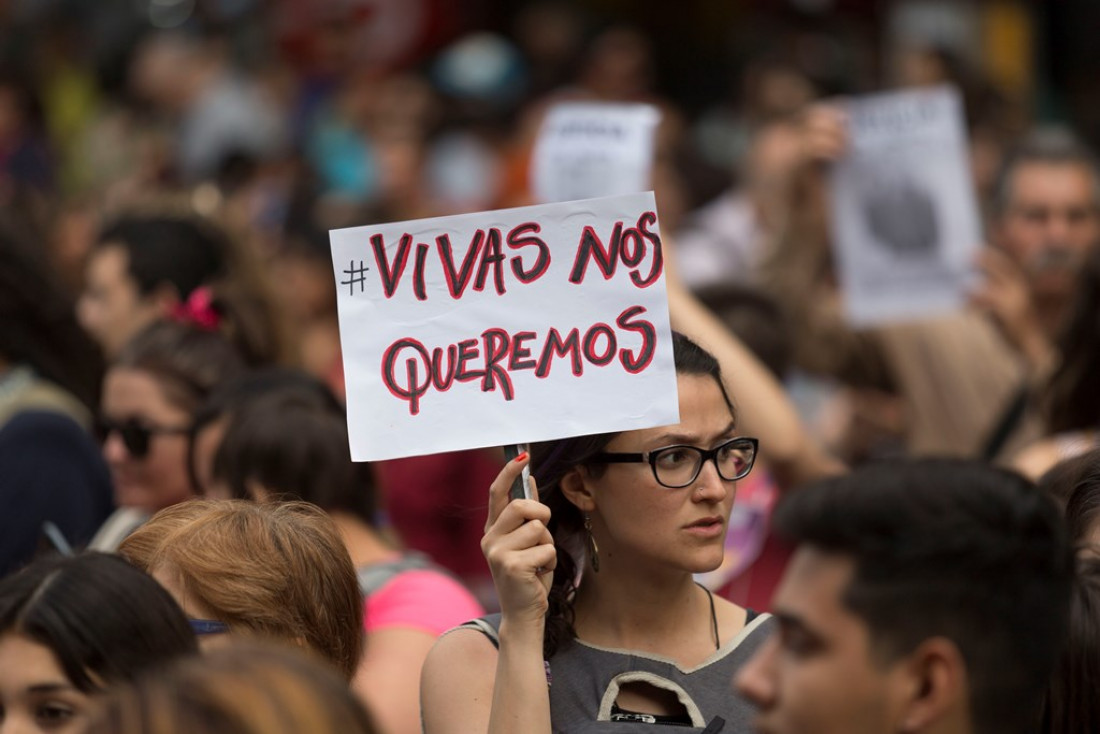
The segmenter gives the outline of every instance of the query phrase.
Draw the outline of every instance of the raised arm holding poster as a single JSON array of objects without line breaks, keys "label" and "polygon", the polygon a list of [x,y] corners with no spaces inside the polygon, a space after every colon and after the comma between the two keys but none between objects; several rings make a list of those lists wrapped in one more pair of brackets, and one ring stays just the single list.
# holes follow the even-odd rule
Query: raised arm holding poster
[{"label": "raised arm holding poster", "polygon": [[650,189],[655,130],[661,116],[656,107],[645,104],[584,103],[569,102],[556,105],[549,110],[541,126],[532,159],[531,189],[539,202],[556,202],[639,192]]},{"label": "raised arm holding poster", "polygon": [[843,104],[848,118],[849,153],[832,168],[832,238],[849,321],[859,326],[924,317],[962,307],[974,270],[974,261],[981,242],[980,222],[972,186],[961,99],[950,86],[858,97]]},{"label": "raised arm holding poster", "polygon": [[678,405],[659,230],[653,193],[645,193],[336,230],[330,232],[345,374],[351,451],[357,462],[677,423]]}]

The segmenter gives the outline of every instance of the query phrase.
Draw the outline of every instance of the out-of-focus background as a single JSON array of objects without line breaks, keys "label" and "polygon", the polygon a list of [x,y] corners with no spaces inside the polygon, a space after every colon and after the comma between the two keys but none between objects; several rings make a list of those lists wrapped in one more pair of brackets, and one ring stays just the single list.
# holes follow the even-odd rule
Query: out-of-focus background
[{"label": "out-of-focus background", "polygon": [[[168,374],[138,359],[129,339],[165,315],[228,333],[244,364],[298,367],[343,396],[343,380],[328,229],[534,203],[528,181],[531,152],[543,113],[561,100],[648,102],[661,110],[653,174],[662,230],[681,279],[770,370],[813,441],[848,466],[881,456],[940,454],[980,457],[1018,466],[1022,450],[1041,438],[1072,431],[1089,446],[1098,417],[1080,400],[1095,336],[1060,342],[1078,286],[1070,280],[1096,242],[1098,215],[1083,158],[1054,154],[1086,180],[1075,234],[1038,232],[1033,202],[1014,202],[1024,184],[998,189],[998,173],[1009,151],[1039,126],[1055,122],[1100,146],[1100,105],[1091,87],[1100,70],[1094,49],[1100,6],[1091,0],[679,0],[32,0],[0,2],[0,210],[7,231],[27,247],[59,286],[58,303],[96,343],[99,357],[76,357],[77,333],[48,332],[51,317],[0,349],[0,378],[24,364],[78,398],[80,423],[110,419],[100,438],[115,495],[104,506],[135,506],[150,512],[188,497],[204,482],[194,446],[157,476],[154,447],[171,442],[169,432],[128,436],[115,424],[135,416],[164,428],[192,421],[207,392],[229,377],[223,371],[184,402],[174,386],[162,414],[102,381],[105,368]],[[966,327],[853,329],[841,318],[823,199],[815,104],[849,95],[948,83],[960,90],[965,109],[969,167],[988,242],[1017,261],[985,263],[989,286]],[[479,544],[486,487],[501,463],[490,451],[374,465],[380,495],[378,521],[405,545],[424,551],[492,599]],[[764,449],[759,494],[746,487],[738,499],[745,536],[737,569],[757,556],[770,503],[793,481],[767,472],[793,459],[769,454]],[[1028,470],[1035,476],[1066,453],[1057,441]],[[106,514],[73,512],[95,528]],[[129,498],[148,484],[164,496]],[[202,263],[212,238],[227,243]]]},{"label": "out-of-focus background", "polygon": [[[1100,137],[1100,115],[1088,92],[1098,64],[1090,40],[1100,9],[1085,0],[1048,3],[1007,0],[765,0],[658,2],[648,0],[549,2],[402,0],[102,0],[27,0],[2,6],[3,131],[8,177],[73,202],[115,204],[149,180],[191,186],[211,180],[222,194],[251,187],[256,199],[249,215],[271,229],[294,215],[286,189],[295,185],[320,193],[329,219],[364,219],[346,212],[355,207],[374,207],[373,214],[467,209],[522,196],[521,153],[529,120],[552,95],[576,94],[602,99],[649,99],[667,106],[682,208],[692,209],[721,189],[744,148],[746,131],[755,120],[797,107],[811,98],[951,80],[967,91],[971,124],[992,137],[1035,119],[1070,121],[1091,142]],[[211,193],[198,197],[207,208],[222,202]]]}]

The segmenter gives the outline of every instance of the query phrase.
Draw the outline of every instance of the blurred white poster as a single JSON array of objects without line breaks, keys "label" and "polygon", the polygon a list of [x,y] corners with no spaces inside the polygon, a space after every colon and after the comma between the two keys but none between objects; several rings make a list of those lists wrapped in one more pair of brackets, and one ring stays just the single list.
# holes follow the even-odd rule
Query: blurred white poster
[{"label": "blurred white poster", "polygon": [[832,239],[849,322],[858,326],[923,318],[961,307],[974,274],[974,260],[981,245],[981,225],[972,186],[961,97],[953,88],[947,86],[858,97],[844,103],[848,118],[849,153],[832,168]]},{"label": "blurred white poster", "polygon": [[654,152],[654,134],[660,115],[654,106],[642,104],[579,103],[559,103],[549,110],[542,124],[534,150],[531,171],[531,188],[538,202],[550,203],[640,192],[652,189],[650,178]]}]

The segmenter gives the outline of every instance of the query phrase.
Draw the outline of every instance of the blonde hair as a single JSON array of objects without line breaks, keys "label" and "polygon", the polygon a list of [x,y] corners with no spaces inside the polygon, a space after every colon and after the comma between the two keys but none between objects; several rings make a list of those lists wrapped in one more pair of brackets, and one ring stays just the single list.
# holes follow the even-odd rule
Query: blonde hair
[{"label": "blonde hair", "polygon": [[377,734],[377,727],[343,681],[330,670],[292,648],[236,642],[200,657],[182,662],[113,692],[88,729],[88,734],[268,734]]},{"label": "blonde hair", "polygon": [[363,645],[362,600],[354,567],[332,520],[316,506],[303,502],[261,503],[239,500],[193,500],[161,510],[123,542],[119,553],[147,571],[175,574],[183,591],[217,620],[227,623],[233,632],[249,632],[306,646],[330,661],[350,680],[356,669]]}]

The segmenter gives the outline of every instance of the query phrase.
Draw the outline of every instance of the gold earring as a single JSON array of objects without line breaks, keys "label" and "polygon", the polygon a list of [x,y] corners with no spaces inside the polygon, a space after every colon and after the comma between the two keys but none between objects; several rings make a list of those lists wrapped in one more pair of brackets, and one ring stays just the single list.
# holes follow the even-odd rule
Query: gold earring
[{"label": "gold earring", "polygon": [[586,512],[584,515],[584,527],[586,532],[587,548],[587,553],[592,569],[595,573],[599,573],[599,562],[598,547],[594,537],[591,531],[591,518]]}]

